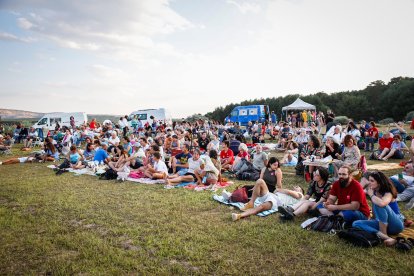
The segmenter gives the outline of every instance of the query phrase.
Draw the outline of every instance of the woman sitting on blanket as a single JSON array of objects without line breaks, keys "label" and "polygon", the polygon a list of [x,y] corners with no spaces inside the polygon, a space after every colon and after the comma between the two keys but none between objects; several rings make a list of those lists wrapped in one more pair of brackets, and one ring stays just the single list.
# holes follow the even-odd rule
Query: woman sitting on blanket
[{"label": "woman sitting on blanket", "polygon": [[[297,186],[292,190],[277,188],[275,193],[270,192],[266,183],[263,179],[258,179],[253,189],[253,193],[251,198],[249,202],[245,204],[245,206],[239,209],[244,212],[240,214],[232,213],[232,220],[235,221],[247,217],[251,215],[255,215],[264,211],[271,210],[277,211],[278,206],[287,206],[295,204],[303,198],[303,189]],[[258,207],[254,207],[254,203],[257,200],[259,203]]]},{"label": "woman sitting on blanket", "polygon": [[241,142],[238,148],[239,152],[235,157],[234,163],[233,163],[232,167],[232,171],[237,171],[241,168],[244,163],[243,158],[245,161],[249,161],[250,160],[250,156],[248,152],[248,148],[246,144]]},{"label": "woman sitting on blanket", "polygon": [[55,161],[59,160],[59,153],[53,143],[53,139],[51,137],[47,137],[45,141],[44,148],[45,153],[46,154],[42,155],[42,159],[41,162],[50,161]]},{"label": "woman sitting on blanket", "polygon": [[[325,202],[328,197],[331,186],[331,182],[328,181],[329,173],[327,169],[320,167],[313,173],[313,180],[309,185],[307,193],[304,198],[293,206],[279,206],[278,211],[283,215],[285,219],[294,219],[294,217],[298,216],[305,213],[309,211],[315,210],[319,203]],[[314,201],[309,200],[313,195]]]},{"label": "woman sitting on blanket", "polygon": [[195,173],[198,180],[196,185],[213,185],[217,183],[220,179],[221,175],[221,164],[219,160],[218,159],[218,152],[213,149],[209,151],[209,156],[204,156],[204,169],[200,172],[196,171]]},{"label": "woman sitting on blanket", "polygon": [[123,171],[125,166],[127,165],[129,155],[128,154],[126,150],[120,145],[119,144],[116,148],[116,151],[119,152],[119,159],[118,157],[117,161],[112,161],[108,163],[109,167],[118,172]]},{"label": "woman sitting on blanket", "polygon": [[385,176],[382,172],[372,172],[369,177],[369,186],[367,194],[371,198],[372,204],[372,208],[375,219],[354,221],[352,226],[378,235],[388,247],[394,245],[397,241],[388,235],[396,235],[404,230],[403,217],[401,214],[396,200],[397,196],[397,192],[390,179]]},{"label": "woman sitting on blanket", "polygon": [[75,169],[81,169],[85,167],[82,162],[83,156],[78,150],[75,144],[70,147],[70,150],[67,156],[67,160],[68,159],[70,164],[70,168]]}]

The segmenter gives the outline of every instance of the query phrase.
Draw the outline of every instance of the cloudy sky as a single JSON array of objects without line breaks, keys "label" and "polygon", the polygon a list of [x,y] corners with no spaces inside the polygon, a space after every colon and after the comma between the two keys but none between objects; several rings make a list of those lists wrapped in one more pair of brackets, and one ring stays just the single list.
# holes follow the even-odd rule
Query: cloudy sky
[{"label": "cloudy sky", "polygon": [[170,109],[174,118],[211,111],[216,107],[247,99],[279,96],[294,93],[307,94],[322,91],[331,92],[365,88],[372,80],[388,80],[396,76],[414,76],[414,0],[114,0],[0,0],[0,107],[41,112],[62,111],[84,111],[89,113],[128,114],[133,110],[164,107]]}]

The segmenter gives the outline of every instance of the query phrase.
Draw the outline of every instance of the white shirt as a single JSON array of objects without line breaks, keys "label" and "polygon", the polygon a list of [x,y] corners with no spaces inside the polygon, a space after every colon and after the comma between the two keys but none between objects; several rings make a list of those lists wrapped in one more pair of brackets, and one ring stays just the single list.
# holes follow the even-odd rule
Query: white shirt
[{"label": "white shirt", "polygon": [[119,145],[120,140],[119,137],[117,137],[114,139],[113,140],[112,135],[108,140],[108,141],[110,144],[115,146],[117,142]]},{"label": "white shirt", "polygon": [[196,170],[200,170],[201,169],[201,165],[205,163],[203,161],[200,157],[197,161],[193,160],[193,158],[189,158],[188,162],[189,166],[188,173],[190,173],[194,174]]},{"label": "white shirt", "polygon": [[154,170],[158,172],[163,172],[167,174],[168,174],[168,169],[164,161],[160,160],[158,162],[154,162]]}]

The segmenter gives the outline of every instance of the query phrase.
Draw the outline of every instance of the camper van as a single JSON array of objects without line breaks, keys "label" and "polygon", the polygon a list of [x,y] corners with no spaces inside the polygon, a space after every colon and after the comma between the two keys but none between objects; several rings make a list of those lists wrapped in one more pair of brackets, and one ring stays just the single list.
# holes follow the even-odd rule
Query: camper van
[{"label": "camper van", "polygon": [[46,127],[50,130],[54,130],[57,122],[61,126],[66,126],[70,127],[70,117],[73,116],[75,121],[75,125],[78,126],[82,125],[87,123],[87,117],[86,113],[82,112],[78,112],[68,113],[59,112],[57,113],[49,113],[44,115],[37,123],[32,126],[36,129],[40,128],[44,128]]},{"label": "camper van", "polygon": [[263,123],[267,120],[269,120],[269,106],[267,105],[250,105],[248,106],[236,106],[232,111],[229,116],[227,116],[225,124],[226,123],[231,122],[235,122],[239,123],[239,125],[243,126],[247,126],[249,121],[256,121],[260,123]]},{"label": "camper van", "polygon": [[154,117],[157,122],[160,121],[167,124],[168,125],[172,125],[172,118],[170,112],[168,111],[164,108],[161,108],[157,109],[151,109],[139,110],[132,112],[129,116],[130,120],[131,119],[136,116],[136,119],[140,119],[143,125],[144,125],[148,122],[150,125],[153,121],[152,117],[153,119]]}]

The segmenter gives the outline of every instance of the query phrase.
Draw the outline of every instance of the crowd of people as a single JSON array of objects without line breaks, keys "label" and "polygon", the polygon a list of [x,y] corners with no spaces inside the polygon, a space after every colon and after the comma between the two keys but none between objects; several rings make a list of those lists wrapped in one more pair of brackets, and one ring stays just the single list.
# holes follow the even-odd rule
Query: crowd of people
[{"label": "crowd of people", "polygon": [[[43,150],[26,156],[2,161],[2,165],[31,162],[43,162],[64,160],[65,168],[80,169],[96,164],[104,164],[114,172],[138,172],[151,179],[163,179],[167,190],[186,181],[201,186],[210,186],[219,183],[223,176],[255,181],[249,202],[241,209],[243,213],[231,213],[234,221],[271,209],[279,211],[283,219],[291,220],[305,214],[341,216],[347,224],[381,236],[387,246],[397,243],[390,235],[399,234],[410,221],[405,219],[399,209],[397,202],[406,201],[408,210],[414,206],[414,172],[413,163],[414,143],[409,147],[404,143],[409,138],[402,122],[392,125],[388,131],[380,132],[373,121],[367,123],[363,121],[358,125],[351,121],[344,127],[333,122],[334,113],[329,112],[326,118],[322,112],[305,111],[286,115],[286,121],[270,123],[249,122],[245,129],[234,123],[224,125],[214,121],[174,122],[171,126],[155,119],[150,123],[143,124],[137,119],[130,120],[126,115],[115,123],[108,120],[101,124],[94,119],[88,124],[77,127],[73,124],[42,133]],[[353,172],[359,170],[364,156],[362,150],[369,151],[371,159],[386,161],[390,159],[404,160],[402,172],[389,178],[379,171],[366,172],[358,179]],[[39,131],[32,128],[23,133],[20,124],[14,132],[0,135],[0,152],[9,151],[14,144],[20,144],[23,151],[31,150],[33,143],[39,139]],[[306,192],[298,185],[289,190],[283,187],[283,166],[294,166],[298,175],[303,176],[309,186]],[[282,161],[264,152],[265,136],[270,140],[271,148],[283,154]],[[318,166],[315,160],[329,160],[329,167]],[[326,126],[326,135],[321,134],[322,126]],[[367,195],[371,200],[371,208],[367,201]],[[257,199],[261,203],[257,206],[253,205]],[[375,218],[371,219],[371,211]]]}]

